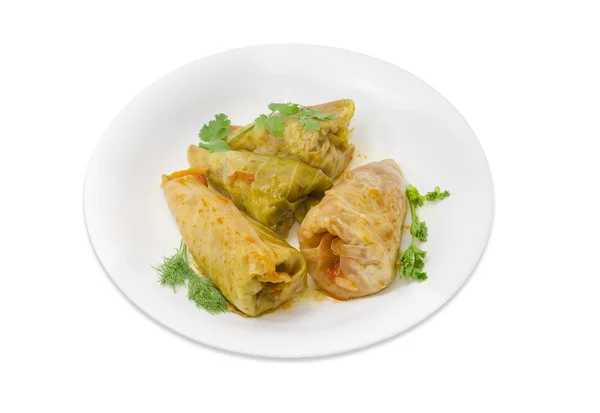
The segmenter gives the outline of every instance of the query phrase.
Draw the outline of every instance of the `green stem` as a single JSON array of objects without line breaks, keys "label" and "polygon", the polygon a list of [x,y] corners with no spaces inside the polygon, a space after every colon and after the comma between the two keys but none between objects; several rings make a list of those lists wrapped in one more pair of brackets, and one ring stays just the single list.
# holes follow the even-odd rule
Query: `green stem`
[{"label": "green stem", "polygon": [[[227,143],[230,143],[242,136],[254,128],[255,124],[256,123],[252,123],[246,128],[242,131],[237,134],[230,139],[226,140]],[[300,117],[299,115],[295,115],[283,116],[280,114],[279,116],[282,118],[294,118],[299,119]],[[275,112],[272,111],[267,117],[271,117],[275,115]],[[300,110],[306,107],[299,105],[298,105],[299,110]]]},{"label": "green stem", "polygon": [[234,137],[226,141],[227,143],[231,143],[232,142],[243,135],[249,131],[253,128],[254,128],[254,123],[252,123],[252,124],[242,131],[234,136]]},{"label": "green stem", "polygon": [[[410,209],[411,213],[411,217],[413,222],[415,221],[416,213],[416,206],[408,199]],[[416,219],[418,219],[417,217]]]},{"label": "green stem", "polygon": [[[242,136],[249,131],[254,128],[255,124],[256,123],[253,123],[249,125],[249,126],[239,133],[235,135],[235,136],[228,140],[226,140],[227,143],[231,143],[232,142],[238,138]],[[275,112],[271,112],[267,117],[271,117],[273,116]]]}]

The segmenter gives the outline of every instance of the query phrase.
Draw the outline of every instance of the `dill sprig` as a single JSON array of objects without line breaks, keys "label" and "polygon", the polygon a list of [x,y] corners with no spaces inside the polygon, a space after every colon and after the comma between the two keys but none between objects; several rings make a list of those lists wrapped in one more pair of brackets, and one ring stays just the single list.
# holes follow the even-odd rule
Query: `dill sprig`
[{"label": "dill sprig", "polygon": [[195,303],[198,308],[202,308],[213,314],[226,312],[228,308],[226,299],[210,280],[201,277],[194,273],[195,274],[188,279],[188,296],[189,300]]},{"label": "dill sprig", "polygon": [[187,247],[182,239],[179,249],[170,257],[165,257],[162,263],[155,268],[159,275],[159,283],[164,286],[168,286],[172,287],[175,293],[177,287],[184,286],[187,280],[188,294],[188,299],[196,304],[196,306],[214,314],[220,313],[228,311],[227,301],[221,292],[212,281],[201,277],[195,273],[188,263],[187,254]]},{"label": "dill sprig", "polygon": [[195,274],[188,264],[185,244],[182,239],[179,249],[176,250],[175,254],[170,257],[164,257],[162,263],[155,268],[159,275],[159,282],[162,286],[166,285],[172,287],[174,292],[176,292],[176,288],[185,284],[185,281],[190,277],[190,273]]}]

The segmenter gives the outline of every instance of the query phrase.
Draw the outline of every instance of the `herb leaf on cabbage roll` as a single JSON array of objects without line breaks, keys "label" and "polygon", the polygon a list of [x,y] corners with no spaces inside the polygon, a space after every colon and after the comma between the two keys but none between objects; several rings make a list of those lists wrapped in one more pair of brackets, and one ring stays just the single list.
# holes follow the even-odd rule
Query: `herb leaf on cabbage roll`
[{"label": "herb leaf on cabbage roll", "polygon": [[[271,128],[275,133],[271,132],[268,127],[250,128],[246,126],[233,126],[229,136],[237,138],[228,142],[230,148],[234,150],[246,150],[261,154],[286,157],[302,161],[309,165],[321,170],[330,178],[335,179],[343,172],[353,156],[354,148],[348,141],[352,133],[349,124],[354,114],[355,106],[353,100],[346,99],[313,106],[305,107],[295,116],[281,118],[283,128]],[[266,116],[261,122],[267,122]],[[241,136],[235,137],[244,131]]]}]

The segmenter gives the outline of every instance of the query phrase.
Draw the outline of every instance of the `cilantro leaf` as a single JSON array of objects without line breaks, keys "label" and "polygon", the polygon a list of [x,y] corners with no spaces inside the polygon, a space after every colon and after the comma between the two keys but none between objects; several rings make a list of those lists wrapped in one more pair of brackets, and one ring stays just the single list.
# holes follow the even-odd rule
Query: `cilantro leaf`
[{"label": "cilantro leaf", "polygon": [[[275,135],[280,137],[283,136],[284,127],[283,120],[282,116],[269,116],[262,114],[255,119],[254,128],[258,131],[264,130],[265,128],[271,132]],[[274,105],[274,103],[269,106]]]},{"label": "cilantro leaf", "polygon": [[215,119],[210,121],[199,130],[200,146],[209,150],[212,152],[219,151],[225,151],[229,150],[229,146],[224,140],[230,133],[229,127],[231,122],[225,113],[215,115]]},{"label": "cilantro leaf", "polygon": [[320,128],[320,121],[338,119],[333,115],[325,113],[316,109],[309,109],[295,103],[290,102],[286,103],[272,103],[267,106],[273,112],[269,115],[262,114],[257,117],[254,122],[238,133],[230,137],[231,130],[230,128],[231,122],[227,116],[223,113],[215,115],[215,118],[207,123],[200,129],[199,134],[200,141],[199,146],[209,150],[211,152],[222,152],[231,150],[229,144],[253,129],[259,131],[266,129],[278,137],[282,137],[284,132],[284,118],[297,118],[300,124],[308,131],[318,131]]},{"label": "cilantro leaf", "polygon": [[287,103],[272,103],[268,105],[268,107],[271,111],[275,112],[279,112],[282,116],[289,116],[294,115],[299,112],[299,107],[298,105],[294,103],[289,102]]},{"label": "cilantro leaf", "polygon": [[200,131],[199,134],[200,139],[205,142],[210,142],[214,140],[221,140],[225,138],[229,133],[228,127],[230,126],[231,122],[225,114],[221,113],[216,115],[214,120],[209,121],[208,124],[205,124]]},{"label": "cilantro leaf", "polygon": [[255,122],[254,126],[255,130],[260,131],[265,129],[267,120],[268,119],[266,115],[265,114],[261,114],[255,119],[254,124]]},{"label": "cilantro leaf", "polygon": [[334,116],[315,109],[301,108],[299,115],[299,123],[308,131],[318,131],[320,128],[320,121],[327,120],[338,119]]},{"label": "cilantro leaf", "polygon": [[275,135],[280,137],[283,136],[284,126],[282,118],[279,116],[271,116],[273,117],[268,117],[266,121],[266,129],[273,133]]},{"label": "cilantro leaf", "polygon": [[206,143],[200,141],[199,146],[208,150],[211,152],[225,152],[230,150],[228,143],[223,140],[214,140],[214,141]]},{"label": "cilantro leaf", "polygon": [[333,120],[337,119],[337,117],[333,115],[325,113],[316,109],[312,109],[304,108],[300,111],[300,117],[313,118],[313,119],[322,120]]},{"label": "cilantro leaf", "polygon": [[318,131],[320,128],[320,123],[318,120],[310,118],[300,117],[299,119],[299,123],[308,131]]}]

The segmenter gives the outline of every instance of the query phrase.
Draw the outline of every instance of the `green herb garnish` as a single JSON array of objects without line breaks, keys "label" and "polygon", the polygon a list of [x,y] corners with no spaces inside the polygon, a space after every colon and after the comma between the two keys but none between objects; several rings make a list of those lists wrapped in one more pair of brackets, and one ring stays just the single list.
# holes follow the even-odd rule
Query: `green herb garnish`
[{"label": "green herb garnish", "polygon": [[227,301],[222,294],[210,280],[203,278],[196,274],[190,266],[187,257],[187,248],[182,239],[179,249],[170,257],[165,257],[160,265],[155,268],[159,275],[159,284],[164,285],[172,286],[174,293],[178,287],[182,286],[187,282],[189,300],[195,303],[198,308],[202,308],[213,314],[220,313],[228,311]]},{"label": "green herb garnish", "polygon": [[165,257],[160,265],[155,268],[160,277],[159,280],[160,284],[164,286],[166,285],[172,287],[175,293],[177,287],[184,285],[191,273],[195,274],[188,264],[186,253],[186,247],[182,239],[179,250],[176,250],[176,253],[170,257]]},{"label": "green herb garnish", "polygon": [[436,187],[433,192],[429,192],[425,195],[425,199],[430,202],[433,202],[438,200],[442,200],[450,196],[450,192],[446,190],[445,191],[441,191],[439,187]]},{"label": "green herb garnish", "polygon": [[188,299],[195,303],[198,308],[202,308],[213,314],[220,313],[228,311],[227,301],[219,289],[216,288],[212,281],[201,277],[194,273],[194,276],[188,279]]},{"label": "green herb garnish", "polygon": [[271,132],[275,135],[280,137],[283,136],[284,126],[283,121],[281,116],[274,116],[262,114],[255,119],[254,125],[254,129],[258,131],[265,129],[265,128]]},{"label": "green herb garnish", "polygon": [[273,112],[279,112],[283,116],[288,116],[295,115],[299,110],[299,105],[289,102],[287,103],[269,103],[268,108]]},{"label": "green herb garnish", "polygon": [[276,136],[283,137],[284,127],[283,119],[288,118],[297,118],[300,124],[308,131],[316,131],[320,129],[320,122],[326,120],[334,120],[338,117],[315,109],[310,109],[294,103],[289,102],[287,103],[272,103],[267,106],[271,111],[269,115],[263,114],[259,115],[252,124],[234,136],[229,138],[231,120],[224,114],[215,115],[215,119],[210,121],[202,127],[199,133],[200,141],[199,146],[209,150],[211,152],[218,152],[231,150],[228,144],[253,129],[260,131],[266,129]]},{"label": "green herb garnish", "polygon": [[228,136],[230,132],[229,129],[231,122],[226,115],[221,113],[216,115],[214,120],[212,120],[203,126],[199,132],[199,136],[201,140],[200,146],[210,150],[212,152],[229,151],[229,146],[223,139]]},{"label": "green herb garnish", "polygon": [[406,278],[412,278],[421,281],[427,279],[427,274],[423,271],[426,252],[418,247],[415,240],[423,242],[427,241],[428,233],[428,229],[426,223],[420,220],[417,214],[417,207],[423,206],[425,202],[433,202],[447,198],[451,194],[447,191],[441,191],[438,186],[432,191],[427,193],[422,197],[417,188],[409,184],[406,190],[406,195],[408,199],[412,218],[412,222],[410,228],[410,232],[412,236],[411,242],[407,249],[401,254],[400,259],[401,265],[399,274]]},{"label": "green herb garnish", "polygon": [[400,272],[400,274],[406,278],[412,278],[421,281],[427,279],[427,274],[423,271],[424,265],[424,260],[426,256],[426,251],[420,249],[415,243],[413,239],[408,247],[401,256],[401,262],[402,266]]}]

